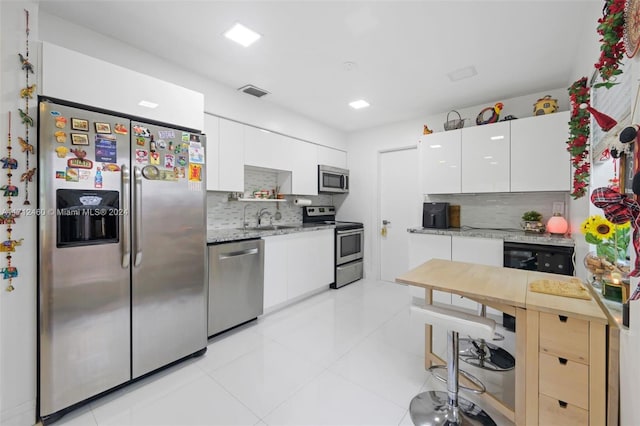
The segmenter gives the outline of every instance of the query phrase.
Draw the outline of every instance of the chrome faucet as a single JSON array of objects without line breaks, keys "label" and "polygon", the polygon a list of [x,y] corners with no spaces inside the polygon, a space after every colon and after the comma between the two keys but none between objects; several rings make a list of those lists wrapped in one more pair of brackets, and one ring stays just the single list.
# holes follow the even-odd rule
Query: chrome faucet
[{"label": "chrome faucet", "polygon": [[245,232],[248,226],[248,222],[246,220],[246,210],[249,205],[249,203],[245,203],[245,205],[243,211],[243,229]]},{"label": "chrome faucet", "polygon": [[259,228],[262,224],[262,220],[263,216],[268,215],[270,218],[270,222],[272,222],[272,216],[271,212],[268,211],[267,208],[263,208],[259,210],[256,216],[257,218],[257,225]]}]

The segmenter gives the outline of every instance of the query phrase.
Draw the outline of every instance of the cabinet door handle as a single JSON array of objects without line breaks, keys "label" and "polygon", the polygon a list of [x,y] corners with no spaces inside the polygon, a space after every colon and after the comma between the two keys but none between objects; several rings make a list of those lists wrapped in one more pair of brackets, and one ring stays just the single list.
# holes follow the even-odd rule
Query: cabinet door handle
[{"label": "cabinet door handle", "polygon": [[558,316],[560,321],[564,323],[567,322],[568,318],[569,317],[562,315],[560,315]]},{"label": "cabinet door handle", "polygon": [[558,359],[560,363],[560,364],[565,365],[567,364],[568,360],[565,358],[563,358],[559,357]]},{"label": "cabinet door handle", "polygon": [[564,401],[558,400],[559,406],[562,408],[566,408],[568,404]]}]

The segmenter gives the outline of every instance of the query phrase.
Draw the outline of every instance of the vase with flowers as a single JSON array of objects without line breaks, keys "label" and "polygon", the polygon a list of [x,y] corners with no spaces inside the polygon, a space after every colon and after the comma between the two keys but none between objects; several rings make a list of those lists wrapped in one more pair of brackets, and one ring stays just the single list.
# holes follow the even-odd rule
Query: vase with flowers
[{"label": "vase with flowers", "polygon": [[584,262],[586,267],[592,275],[591,280],[595,286],[608,282],[620,285],[628,279],[630,269],[627,254],[630,238],[630,223],[620,224],[614,224],[602,216],[598,215],[591,215],[581,225],[581,232],[585,237],[585,241],[596,246],[596,251],[586,255]]}]

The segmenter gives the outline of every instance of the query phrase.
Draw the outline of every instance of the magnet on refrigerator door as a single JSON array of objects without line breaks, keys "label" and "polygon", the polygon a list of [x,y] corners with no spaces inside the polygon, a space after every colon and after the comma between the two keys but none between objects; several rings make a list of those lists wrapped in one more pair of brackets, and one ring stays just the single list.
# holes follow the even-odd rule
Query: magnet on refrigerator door
[{"label": "magnet on refrigerator door", "polygon": [[146,141],[145,140],[143,137],[137,137],[136,140],[136,144],[139,146],[145,146]]},{"label": "magnet on refrigerator door", "polygon": [[57,143],[65,143],[67,138],[67,134],[65,132],[61,131],[58,131],[54,133],[54,134]]},{"label": "magnet on refrigerator door", "polygon": [[189,145],[189,163],[204,164],[204,147],[198,142],[191,142]]},{"label": "magnet on refrigerator door", "polygon": [[115,135],[106,135],[102,134],[100,135],[96,135],[95,140],[95,160],[101,162],[113,163],[117,161],[117,143]]},{"label": "magnet on refrigerator door", "polygon": [[165,154],[164,159],[164,167],[167,168],[173,168],[175,164],[175,158],[173,154]]},{"label": "magnet on refrigerator door", "polygon": [[[66,124],[67,124],[67,120],[66,118],[61,116],[57,116],[55,119],[55,127],[58,128],[65,128]],[[53,111],[52,114],[53,116]]]},{"label": "magnet on refrigerator door", "polygon": [[56,171],[55,174],[55,179],[65,179],[66,181],[66,172],[64,171]]},{"label": "magnet on refrigerator door", "polygon": [[126,126],[120,123],[116,123],[114,126],[114,131],[116,134],[120,134],[124,135],[128,134],[128,130]]},{"label": "magnet on refrigerator door", "polygon": [[187,132],[182,132],[182,136],[181,138],[182,142],[189,142],[190,140],[190,134]]},{"label": "magnet on refrigerator door", "polygon": [[56,152],[58,158],[65,158],[67,155],[69,151],[70,150],[66,147],[64,146],[59,146],[55,148],[55,152]]},{"label": "magnet on refrigerator door", "polygon": [[160,154],[157,152],[151,152],[149,156],[150,164],[155,165],[159,165],[160,163]]},{"label": "magnet on refrigerator door", "polygon": [[162,139],[170,139],[175,138],[175,132],[172,130],[159,130],[158,133],[158,137]]},{"label": "magnet on refrigerator door", "polygon": [[103,163],[102,166],[102,171],[105,172],[117,172],[121,170],[121,169],[117,164],[113,163]]},{"label": "magnet on refrigerator door", "polygon": [[145,127],[138,125],[134,125],[133,127],[133,131],[135,136],[141,136],[147,138],[151,137],[151,133],[149,129]]},{"label": "magnet on refrigerator door", "polygon": [[149,156],[148,151],[141,149],[136,149],[135,152],[136,156],[136,160],[135,160],[137,164],[144,164],[148,163],[148,160]]},{"label": "magnet on refrigerator door", "polygon": [[192,182],[201,182],[202,180],[202,166],[199,164],[195,164],[191,163],[190,165],[189,163],[189,181]]},{"label": "magnet on refrigerator door", "polygon": [[78,170],[74,168],[68,167],[67,167],[65,176],[65,180],[68,182],[77,182],[79,181],[79,177]]}]

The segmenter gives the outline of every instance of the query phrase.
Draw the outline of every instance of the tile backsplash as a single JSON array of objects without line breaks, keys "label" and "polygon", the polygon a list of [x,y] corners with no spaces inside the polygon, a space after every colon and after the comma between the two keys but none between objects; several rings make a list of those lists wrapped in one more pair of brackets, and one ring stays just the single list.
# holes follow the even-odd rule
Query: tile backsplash
[{"label": "tile backsplash", "polygon": [[438,202],[448,202],[453,205],[460,205],[460,218],[461,226],[465,226],[481,228],[507,228],[520,229],[521,217],[524,212],[534,210],[542,214],[544,223],[553,215],[553,202],[563,202],[565,206],[563,216],[568,217],[567,207],[569,203],[568,194],[560,192],[536,192],[534,193],[500,193],[482,194],[436,195],[425,196],[425,201]]},{"label": "tile backsplash", "polygon": [[[243,227],[243,216],[246,208],[246,219],[250,226],[255,226],[257,222],[256,214],[260,209],[265,208],[274,216],[279,211],[282,216],[280,220],[273,220],[274,224],[302,223],[302,207],[294,206],[293,201],[297,196],[293,195],[286,195],[286,202],[274,202],[256,203],[233,201],[228,201],[229,192],[207,191],[207,229],[211,230]],[[245,168],[245,193],[251,193],[256,190],[262,189],[273,190],[277,184],[277,172]],[[317,196],[300,196],[300,198],[307,198],[311,200],[313,205],[333,205],[332,195],[319,195]]]}]

